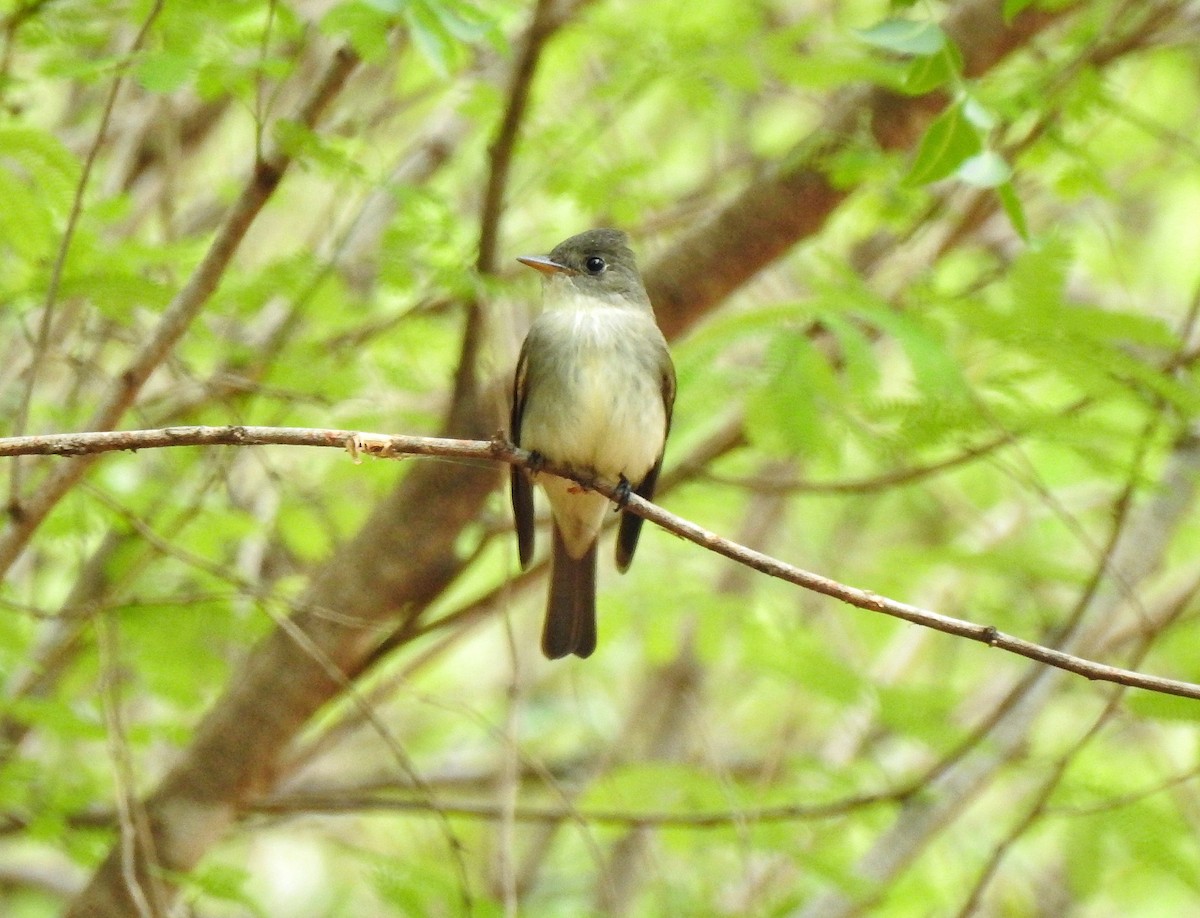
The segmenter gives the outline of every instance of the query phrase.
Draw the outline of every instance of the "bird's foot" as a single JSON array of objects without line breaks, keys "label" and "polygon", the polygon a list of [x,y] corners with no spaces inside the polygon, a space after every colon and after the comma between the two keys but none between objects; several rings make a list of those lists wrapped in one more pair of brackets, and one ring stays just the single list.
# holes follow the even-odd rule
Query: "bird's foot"
[{"label": "bird's foot", "polygon": [[622,473],[614,490],[614,496],[617,511],[623,510],[627,505],[632,494],[632,486],[628,479]]}]

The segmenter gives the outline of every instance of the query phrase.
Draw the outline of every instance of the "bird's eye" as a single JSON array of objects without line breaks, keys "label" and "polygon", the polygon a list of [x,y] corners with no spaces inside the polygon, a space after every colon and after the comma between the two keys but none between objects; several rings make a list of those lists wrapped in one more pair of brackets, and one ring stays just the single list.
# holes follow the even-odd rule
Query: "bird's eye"
[{"label": "bird's eye", "polygon": [[588,257],[585,261],[585,267],[588,272],[593,275],[601,273],[607,266],[605,261],[602,257],[593,255]]}]

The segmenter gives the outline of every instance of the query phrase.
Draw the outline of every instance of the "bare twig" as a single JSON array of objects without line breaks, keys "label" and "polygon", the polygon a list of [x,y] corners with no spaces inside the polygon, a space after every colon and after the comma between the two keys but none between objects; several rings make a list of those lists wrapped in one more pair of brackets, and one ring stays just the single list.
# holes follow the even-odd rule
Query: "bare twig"
[{"label": "bare twig", "polygon": [[[853,189],[829,176],[828,165],[861,140],[864,123],[880,146],[890,151],[911,149],[926,126],[944,106],[948,97],[939,93],[905,97],[881,87],[852,88],[831,101],[822,124],[781,161],[781,165],[754,182],[713,215],[688,230],[646,270],[647,287],[661,328],[670,340],[693,326],[708,310],[797,243],[819,231]],[[941,25],[964,56],[964,73],[973,78],[1064,16],[1069,6],[1048,10],[1029,7],[1008,22],[994,0],[965,0],[952,6]]]},{"label": "bare twig", "polygon": [[459,458],[494,458],[495,445],[491,442],[427,437],[409,437],[315,428],[232,426],[218,427],[184,426],[150,430],[110,431],[0,438],[0,456],[37,455],[83,456],[105,452],[181,446],[234,445],[280,445],[346,448],[356,455],[360,452],[377,454],[386,457],[396,455],[426,455]]},{"label": "bare twig", "polygon": [[[625,506],[628,510],[696,544],[766,574],[866,610],[876,612],[949,634],[973,640],[1093,680],[1104,681],[1171,695],[1200,699],[1200,685],[1141,673],[1100,663],[999,631],[995,626],[978,624],[905,603],[804,570],[734,542],[633,495]],[[410,455],[500,462],[527,467],[531,455],[498,437],[488,441],[368,434],[344,430],[237,426],[233,427],[183,427],[160,430],[64,434],[0,439],[0,456],[27,454],[82,456],[106,451],[194,445],[293,445],[346,448],[355,456],[365,453],[386,458]],[[586,480],[568,470],[545,464],[541,470],[576,481],[616,501],[615,483]]]},{"label": "bare twig", "polygon": [[145,858],[152,858],[153,841],[142,804],[134,789],[136,783],[122,714],[119,685],[120,663],[115,625],[111,619],[103,618],[98,629],[103,660],[102,693],[107,737],[115,770],[117,810],[122,860],[122,878],[131,901],[136,908],[139,918],[159,918],[166,913],[153,885],[143,885],[139,878],[138,861]]},{"label": "bare twig", "polygon": [[[1006,833],[992,851],[958,914],[959,918],[969,918],[978,913],[984,894],[993,882],[1004,860],[1022,837],[1034,827],[1049,809],[1053,794],[1060,786],[1069,768],[1119,711],[1125,696],[1125,688],[1118,686],[1111,690],[1105,706],[1088,727],[1070,747],[1059,756],[1026,807],[1026,811]],[[1193,582],[1190,588],[1173,602],[1166,615],[1159,617],[1152,628],[1144,630],[1133,653],[1133,662],[1138,665],[1150,650],[1155,638],[1181,616],[1200,590],[1200,582]]]},{"label": "bare twig", "polygon": [[[984,731],[971,739],[971,745],[986,737],[986,744],[968,754],[952,756],[906,805],[893,823],[855,864],[855,874],[865,881],[852,895],[833,887],[816,898],[798,913],[802,916],[860,915],[928,845],[931,839],[992,783],[1000,768],[1025,752],[1032,725],[1045,708],[1052,693],[1061,681],[1061,669],[1030,667],[1018,687],[1005,698]],[[1172,538],[1191,513],[1200,481],[1200,442],[1185,437],[1174,449],[1150,500],[1131,513],[1122,512],[1113,529],[1114,548],[1111,559],[1105,557],[1086,586],[1066,629],[1055,638],[1061,646],[1083,652],[1097,644],[1082,629],[1083,615],[1099,625],[1110,621],[1125,601],[1125,590],[1113,588],[1102,574],[1111,566],[1121,571],[1123,583],[1137,588],[1159,565]]]},{"label": "bare twig", "polygon": [[[82,211],[84,196],[99,152],[104,143],[117,98],[125,77],[125,68],[142,46],[163,5],[163,0],[157,0],[147,15],[124,57],[124,62],[113,78],[100,117],[99,124],[82,166],[63,233],[57,250],[44,297],[38,330],[25,382],[21,392],[13,428],[15,435],[25,433],[30,405],[40,369],[49,346],[54,313],[66,261]],[[21,466],[18,460],[13,465],[10,481],[9,507],[15,509],[20,506]]]},{"label": "bare twig", "polygon": [[527,104],[531,85],[543,47],[560,23],[553,20],[549,13],[553,0],[538,0],[527,29],[524,34],[510,78],[507,104],[495,138],[489,148],[490,169],[482,205],[477,270],[485,274],[494,273],[503,200],[517,137]]},{"label": "bare twig", "polygon": [[701,476],[704,480],[761,493],[779,494],[796,493],[829,494],[858,494],[875,492],[914,483],[979,459],[1013,443],[1016,438],[1013,434],[1004,432],[982,443],[965,447],[959,452],[949,457],[924,464],[893,469],[870,477],[825,481],[808,481],[792,475],[758,475],[739,477],[705,473]]},{"label": "bare twig", "polygon": [[[94,431],[113,428],[133,402],[152,372],[162,363],[216,289],[248,229],[280,183],[292,161],[286,153],[277,150],[256,163],[239,196],[229,210],[208,251],[189,280],[169,304],[148,341],[125,370],[116,376],[86,426]],[[55,468],[29,500],[9,509],[10,525],[0,537],[0,577],[7,572],[41,522],[90,467],[90,459]],[[313,127],[358,63],[358,57],[346,47],[335,52],[322,75],[298,109],[295,120],[306,127]]]},{"label": "bare twig", "polygon": [[[566,820],[581,820],[590,825],[605,824],[629,827],[673,827],[699,829],[726,828],[730,825],[831,819],[868,807],[897,803],[909,792],[868,793],[821,803],[736,808],[725,810],[678,812],[655,810],[641,812],[554,806],[523,806],[510,810],[504,802],[439,802],[436,809],[442,814],[497,822],[510,817],[521,823],[557,823]],[[372,810],[435,814],[430,801],[377,794],[331,793],[320,794],[302,793],[278,795],[250,806],[253,812],[281,816],[364,812]]]},{"label": "bare twig", "polygon": [[0,100],[3,100],[4,94],[11,83],[9,76],[17,35],[24,24],[38,15],[53,0],[33,0],[15,8],[0,20],[0,33],[2,33],[3,45],[0,55]]}]

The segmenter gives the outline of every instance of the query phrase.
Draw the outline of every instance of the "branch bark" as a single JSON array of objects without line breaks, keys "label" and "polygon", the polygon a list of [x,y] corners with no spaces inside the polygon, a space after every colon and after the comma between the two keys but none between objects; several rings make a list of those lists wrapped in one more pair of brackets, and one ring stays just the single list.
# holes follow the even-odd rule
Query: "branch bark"
[{"label": "branch bark", "polygon": [[[877,86],[844,91],[831,102],[825,121],[768,175],[745,189],[715,215],[675,242],[646,272],[647,287],[663,332],[669,339],[681,335],[703,318],[711,308],[799,242],[819,231],[835,210],[855,189],[835,183],[825,169],[829,160],[864,140],[864,127],[883,150],[909,149],[948,101],[942,93],[907,97]],[[981,74],[1055,22],[1070,9],[1046,10],[1027,8],[1010,23],[1004,21],[1001,5],[993,0],[967,0],[955,6],[940,24],[962,52],[967,77]]]},{"label": "branch bark", "polygon": [[[732,541],[632,494],[625,505],[626,509],[691,542],[755,570],[868,611],[877,612],[941,632],[968,639],[1088,678],[1177,696],[1200,699],[1200,685],[1109,666],[999,631],[994,626],[975,623],[898,601],[802,569]],[[500,462],[528,468],[531,455],[498,436],[488,441],[359,433],[347,430],[306,428],[232,427],[193,427],[146,431],[126,431],[0,438],[0,456],[23,454],[93,455],[105,451],[203,445],[295,445],[347,449],[356,457],[363,454],[386,458],[418,456]],[[619,497],[615,483],[586,480],[561,467],[539,460],[539,471],[567,478],[617,501]],[[334,601],[323,607],[311,599],[301,604],[305,615],[319,614],[321,608],[336,609],[345,603]],[[346,596],[354,596],[354,584],[342,583]],[[1136,570],[1130,583],[1144,578],[1146,571]],[[460,476],[461,467],[448,474]],[[331,626],[346,629],[345,623]]]},{"label": "branch bark", "polygon": [[[855,866],[854,873],[863,883],[853,896],[838,888],[816,897],[795,913],[799,918],[860,915],[884,895],[889,883],[915,860],[934,836],[990,785],[999,770],[1026,744],[1031,725],[1044,709],[1063,675],[1053,669],[1032,670],[986,733],[986,741],[930,779],[919,794],[915,794]],[[1085,608],[1092,625],[1086,630],[1073,628],[1063,645],[1084,653],[1111,627],[1116,612],[1125,606],[1136,589],[1159,567],[1175,533],[1194,508],[1200,485],[1200,439],[1193,436],[1180,441],[1166,468],[1154,497],[1132,517],[1115,545],[1103,590],[1093,595]],[[1168,694],[1198,697],[1193,690]]]},{"label": "branch bark", "polygon": [[[261,642],[200,726],[193,744],[146,803],[158,866],[177,874],[189,870],[241,812],[270,788],[289,741],[318,708],[342,691],[371,661],[380,636],[416,619],[465,566],[459,535],[475,519],[497,480],[491,467],[477,470],[443,463],[423,463],[412,468],[395,491],[379,505],[361,531],[317,572],[289,629],[280,628]],[[668,337],[681,333],[753,274],[820,227],[847,192],[833,187],[821,170],[820,156],[806,154],[748,189],[714,219],[666,253],[647,273],[647,283]],[[839,96],[827,124],[834,130],[800,146],[817,154],[853,139],[865,104],[876,138],[892,149],[911,143],[942,100],[899,98],[867,90]],[[980,72],[1050,24],[1057,14],[1026,10],[1008,27],[1001,21],[994,0],[963,0],[947,19],[948,30],[959,43],[970,73]],[[114,850],[68,914],[95,916],[127,914],[129,899]],[[474,385],[472,350],[465,349],[445,430],[471,436],[487,424],[486,401]],[[965,635],[992,643],[1004,638],[992,629],[958,622]],[[138,881],[160,877],[141,853]],[[838,597],[856,596],[876,609],[881,599],[859,590]],[[660,511],[639,501],[630,505],[653,520]],[[819,578],[803,584],[826,592],[832,582]],[[353,616],[329,616],[327,610],[353,609]],[[694,527],[712,548],[717,537]],[[524,461],[515,454],[491,456],[504,461]],[[92,460],[86,457],[63,466],[69,470]],[[902,618],[923,613],[904,606]],[[786,568],[771,559],[776,577]],[[305,635],[304,647],[293,638],[295,632]],[[71,477],[50,505],[76,480]],[[19,537],[18,552],[33,527]]]}]

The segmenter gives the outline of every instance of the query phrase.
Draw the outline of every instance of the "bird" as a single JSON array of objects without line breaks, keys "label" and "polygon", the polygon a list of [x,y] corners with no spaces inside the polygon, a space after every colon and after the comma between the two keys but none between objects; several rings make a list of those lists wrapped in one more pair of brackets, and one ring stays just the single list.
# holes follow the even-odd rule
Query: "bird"
[{"label": "bird", "polygon": [[[675,370],[666,341],[658,326],[625,232],[599,227],[570,237],[543,256],[519,256],[517,261],[542,273],[544,310],[532,324],[521,349],[514,376],[510,432],[512,443],[533,453],[537,459],[569,470],[585,480],[615,483],[619,492],[653,499],[672,418],[676,386]],[[597,542],[609,500],[602,495],[572,481],[514,466],[511,473],[511,495],[521,568],[528,568],[534,553],[534,478],[548,497],[552,515],[552,567],[541,646],[546,658],[589,657],[596,647],[595,585]],[[616,567],[625,573],[633,558],[644,520],[622,509],[616,544]]]}]

